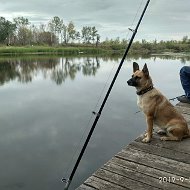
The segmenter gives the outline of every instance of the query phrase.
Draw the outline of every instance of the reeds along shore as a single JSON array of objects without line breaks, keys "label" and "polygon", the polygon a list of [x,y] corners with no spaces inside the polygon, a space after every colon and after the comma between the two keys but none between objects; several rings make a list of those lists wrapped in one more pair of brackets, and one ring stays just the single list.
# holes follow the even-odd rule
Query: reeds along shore
[{"label": "reeds along shore", "polygon": [[[74,44],[51,46],[46,45],[42,46],[38,45],[16,46],[10,46],[0,45],[0,54],[53,54],[73,55],[86,54],[105,54],[103,55],[109,54],[113,54],[122,55],[124,52],[127,46],[127,44],[110,44],[102,43],[97,46],[93,44]],[[136,54],[143,55],[158,54],[162,54],[166,52],[171,54],[172,53],[179,54],[184,53],[185,55],[189,55],[190,49],[190,43],[170,42],[154,43],[146,42],[140,43],[135,41],[132,45],[131,49],[128,54],[138,55]]]},{"label": "reeds along shore", "polygon": [[8,46],[3,46],[1,47],[0,48],[0,54],[47,54],[70,54],[74,55],[83,54],[99,54],[104,53],[107,51],[103,49],[102,48],[90,47],[58,47],[40,46],[26,46],[22,47]]}]

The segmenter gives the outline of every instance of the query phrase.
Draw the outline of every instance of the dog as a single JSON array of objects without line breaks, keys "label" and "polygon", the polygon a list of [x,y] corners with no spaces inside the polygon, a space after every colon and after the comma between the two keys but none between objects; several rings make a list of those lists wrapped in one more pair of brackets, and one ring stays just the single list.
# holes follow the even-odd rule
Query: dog
[{"label": "dog", "polygon": [[163,94],[153,86],[153,83],[148,70],[147,64],[146,63],[141,71],[137,62],[133,62],[133,73],[132,78],[127,81],[128,85],[137,88],[137,104],[143,112],[146,118],[147,128],[147,134],[146,132],[142,141],[143,142],[147,143],[151,141],[153,130],[153,124],[157,125],[161,130],[157,134],[161,134],[165,133],[165,135],[160,138],[163,141],[180,141],[184,138],[190,137],[190,130],[184,117],[180,114]]}]

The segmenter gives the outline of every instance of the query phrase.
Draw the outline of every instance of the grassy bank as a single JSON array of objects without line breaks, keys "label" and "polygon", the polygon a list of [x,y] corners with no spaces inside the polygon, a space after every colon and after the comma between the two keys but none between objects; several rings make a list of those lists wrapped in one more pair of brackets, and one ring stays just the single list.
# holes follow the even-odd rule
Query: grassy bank
[{"label": "grassy bank", "polygon": [[106,50],[101,48],[91,47],[57,47],[39,46],[26,46],[22,47],[8,46],[3,46],[1,47],[0,48],[0,55],[10,54],[12,55],[17,54],[15,55],[24,54],[54,54],[71,55],[88,54],[102,54],[110,52]]},{"label": "grassy bank", "polygon": [[[117,48],[110,46],[103,46],[103,45],[98,47],[92,46],[60,46],[56,47],[46,46],[20,46],[22,47],[16,46],[0,46],[0,56],[7,55],[13,55],[38,54],[43,54],[64,55],[111,55],[115,55],[120,56],[118,55],[123,55],[124,52],[126,47],[122,46]],[[135,44],[134,42],[134,44],[129,52],[130,55],[148,55],[152,54],[165,55],[172,54],[170,55],[182,54],[185,56],[189,56],[190,52],[186,51],[181,51],[177,52],[172,49],[162,49],[164,50],[157,49],[153,51],[147,48],[138,47],[138,49]]]}]

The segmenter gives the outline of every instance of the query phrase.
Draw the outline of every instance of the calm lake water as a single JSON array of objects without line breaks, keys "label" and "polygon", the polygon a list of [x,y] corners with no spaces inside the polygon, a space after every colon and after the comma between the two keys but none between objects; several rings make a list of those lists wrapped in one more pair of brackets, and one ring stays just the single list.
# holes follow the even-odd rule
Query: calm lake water
[{"label": "calm lake water", "polygon": [[[101,102],[121,58],[110,57],[106,58],[98,57],[75,57],[33,56],[28,56],[24,57],[0,57],[0,155],[0,190],[60,190],[64,188],[64,183],[60,182],[62,177],[68,177],[71,171],[79,151],[95,117],[92,115],[92,111],[98,111]],[[190,65],[190,61],[186,58],[168,57],[154,57],[145,58],[139,57],[131,57],[126,60],[113,89],[103,112],[81,163],[74,178],[70,190],[78,186],[98,168],[131,141],[144,131],[146,127],[144,118],[142,113],[135,114],[138,109],[136,102],[136,98],[135,89],[127,85],[126,81],[131,77],[132,71],[132,62],[135,61],[142,67],[146,61],[155,86],[159,88],[169,99],[177,96],[183,94],[179,78],[179,70],[184,65]],[[103,88],[104,90],[102,97],[100,97]]]}]

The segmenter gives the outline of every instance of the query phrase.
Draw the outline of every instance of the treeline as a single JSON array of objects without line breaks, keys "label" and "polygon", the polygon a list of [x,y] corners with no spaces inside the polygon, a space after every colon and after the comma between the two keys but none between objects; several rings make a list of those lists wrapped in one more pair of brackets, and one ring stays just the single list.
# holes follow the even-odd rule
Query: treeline
[{"label": "treeline", "polygon": [[[143,39],[142,41],[137,41],[133,42],[131,49],[131,52],[134,53],[139,53],[148,54],[152,53],[171,52],[177,53],[182,52],[190,52],[190,38],[189,40],[188,36],[185,36],[180,40],[176,40],[164,41],[162,40],[158,42],[157,40],[151,41],[147,41]],[[101,42],[101,46],[108,47],[112,49],[113,50],[124,50],[126,47],[128,43],[128,41],[124,39],[115,38],[117,39],[113,40],[115,39],[106,39],[105,41]]]},{"label": "treeline", "polygon": [[[77,30],[75,25],[71,20],[69,23],[65,23],[62,19],[55,15],[49,22],[37,25],[31,24],[27,18],[21,17],[17,17],[13,19],[13,21],[6,20],[4,17],[0,17],[0,45],[19,46],[51,46],[78,47],[82,47],[89,48],[99,46],[95,49],[101,49],[112,52],[119,52],[123,53],[128,43],[128,39],[120,39],[119,37],[115,39],[105,39],[104,41],[100,41],[101,36],[95,26],[83,26],[81,30]],[[132,44],[131,53],[144,54],[166,52],[190,52],[190,40],[188,36],[184,36],[181,40],[159,41],[156,40],[152,41],[147,41],[143,39],[142,41],[136,41]],[[47,52],[47,49],[43,50]]]},{"label": "treeline", "polygon": [[34,25],[30,23],[28,19],[23,17],[18,17],[14,18],[12,22],[8,20],[7,21],[4,17],[0,17],[0,44],[15,45],[57,45],[61,44],[62,45],[66,45],[69,43],[95,44],[97,46],[100,41],[100,36],[95,26],[84,26],[81,31],[77,31],[76,27],[72,21],[67,24],[62,21],[64,20],[55,15],[47,24]]},{"label": "treeline", "polygon": [[50,56],[52,57],[44,57],[40,59],[35,57],[27,58],[11,59],[7,58],[2,60],[0,60],[0,86],[3,85],[8,82],[15,80],[22,83],[27,83],[32,81],[36,76],[36,74],[40,72],[44,78],[49,78],[53,81],[58,85],[59,85],[66,81],[67,78],[74,80],[77,75],[77,74],[81,73],[81,71],[84,76],[95,76],[97,72],[100,67],[100,62],[99,58],[96,57],[92,58],[86,57],[88,58],[84,58],[80,61],[79,59],[76,63],[76,60],[71,58],[64,58],[54,57]]}]

